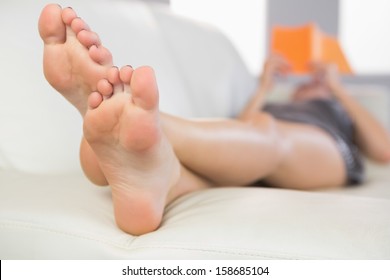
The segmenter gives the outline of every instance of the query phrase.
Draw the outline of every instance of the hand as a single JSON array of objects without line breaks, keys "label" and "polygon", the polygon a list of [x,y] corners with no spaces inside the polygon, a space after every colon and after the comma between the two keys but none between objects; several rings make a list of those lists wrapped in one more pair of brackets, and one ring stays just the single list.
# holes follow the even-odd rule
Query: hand
[{"label": "hand", "polygon": [[328,87],[329,89],[333,90],[340,85],[338,69],[337,65],[333,64],[317,63],[311,63],[311,68],[313,75],[313,79],[318,82],[322,83]]},{"label": "hand", "polygon": [[273,85],[275,75],[285,75],[287,74],[291,71],[291,67],[287,60],[285,59],[281,56],[276,54],[272,54],[266,61],[263,68],[263,72],[260,78],[261,86],[264,87],[267,91],[271,89]]}]

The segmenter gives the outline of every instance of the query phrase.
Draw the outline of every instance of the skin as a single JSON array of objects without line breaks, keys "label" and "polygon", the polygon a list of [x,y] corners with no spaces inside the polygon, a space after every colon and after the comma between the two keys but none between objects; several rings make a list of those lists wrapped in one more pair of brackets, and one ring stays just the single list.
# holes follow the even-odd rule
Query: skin
[{"label": "skin", "polygon": [[[332,138],[321,129],[307,125],[279,121],[260,110],[267,92],[272,84],[275,73],[287,73],[288,65],[281,57],[267,61],[258,89],[238,119],[207,120],[188,120],[160,112],[158,106],[159,93],[153,69],[149,67],[132,68],[128,66],[119,69],[113,66],[110,52],[101,45],[99,37],[70,8],[63,9],[56,5],[48,5],[43,9],[39,21],[40,34],[44,43],[44,72],[49,83],[79,110],[84,119],[83,129],[84,133],[80,149],[80,160],[86,176],[97,185],[107,185],[111,187],[116,222],[121,229],[133,235],[138,235],[154,231],[160,226],[164,209],[170,202],[187,193],[212,187],[249,184],[262,178],[281,188],[314,189],[342,185],[346,178],[344,163]],[[334,96],[340,100],[357,124],[363,150],[376,159],[376,141],[372,135],[383,137],[380,147],[386,150],[388,157],[381,159],[385,162],[390,161],[390,150],[389,137],[366,111],[349,98],[335,78],[336,74],[326,67],[318,66],[315,76],[336,92]],[[360,114],[367,114],[361,119]]]}]

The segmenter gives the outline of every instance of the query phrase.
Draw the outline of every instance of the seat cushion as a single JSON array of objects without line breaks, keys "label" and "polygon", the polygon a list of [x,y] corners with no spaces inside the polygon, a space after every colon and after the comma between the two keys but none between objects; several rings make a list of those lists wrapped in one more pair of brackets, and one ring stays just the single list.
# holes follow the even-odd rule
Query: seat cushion
[{"label": "seat cushion", "polygon": [[[48,176],[14,173],[0,173],[0,259],[196,259],[390,259],[390,190],[387,186],[389,169],[376,169],[383,177],[383,182],[372,182],[354,189],[341,189],[324,192],[307,192],[267,188],[243,187],[216,188],[197,192],[181,197],[167,207],[161,227],[157,231],[137,237],[124,233],[116,227],[113,214],[110,189],[95,187],[80,174],[53,175]],[[369,189],[375,192],[368,196]]]}]

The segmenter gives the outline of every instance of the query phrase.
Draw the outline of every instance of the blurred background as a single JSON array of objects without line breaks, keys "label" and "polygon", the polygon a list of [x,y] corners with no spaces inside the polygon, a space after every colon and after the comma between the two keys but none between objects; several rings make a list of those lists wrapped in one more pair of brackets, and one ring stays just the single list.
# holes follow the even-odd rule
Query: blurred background
[{"label": "blurred background", "polygon": [[239,51],[252,73],[256,75],[261,71],[264,60],[267,55],[270,38],[270,30],[275,25],[286,25],[295,26],[313,22],[317,24],[322,31],[337,37],[351,66],[356,75],[351,77],[343,77],[346,81],[354,83],[374,83],[390,87],[390,1],[386,0],[144,0],[167,3],[174,12],[215,26],[222,30],[233,43]]}]

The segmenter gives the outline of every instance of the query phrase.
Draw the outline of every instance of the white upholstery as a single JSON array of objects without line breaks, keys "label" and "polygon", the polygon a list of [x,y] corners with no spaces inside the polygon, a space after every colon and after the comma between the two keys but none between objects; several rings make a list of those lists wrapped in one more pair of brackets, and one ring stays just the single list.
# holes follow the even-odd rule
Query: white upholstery
[{"label": "white upholstery", "polygon": [[[220,188],[193,193],[180,198],[167,207],[162,225],[157,231],[137,237],[123,233],[115,225],[109,188],[97,188],[87,181],[82,174],[78,162],[78,146],[81,134],[81,120],[76,111],[46,83],[41,70],[42,47],[37,30],[37,19],[45,1],[12,0],[0,2],[0,35],[4,42],[0,47],[0,76],[4,78],[1,92],[0,111],[0,259],[182,259],[230,258],[235,259],[390,259],[390,168],[370,165],[368,182],[361,187],[331,189],[327,191],[309,192],[264,188]],[[138,1],[61,1],[75,8],[101,36],[104,44],[113,51],[116,64],[151,65],[156,69],[161,95],[161,107],[164,111],[187,117],[228,117],[238,112],[254,88],[255,78],[250,76],[240,58],[229,42],[215,30],[207,26],[199,25],[173,15],[162,6],[151,6]],[[388,115],[387,93],[381,89],[362,86],[363,90],[371,92],[373,98],[365,98],[362,102],[377,112],[384,120]],[[368,96],[357,92],[359,98]]]}]

